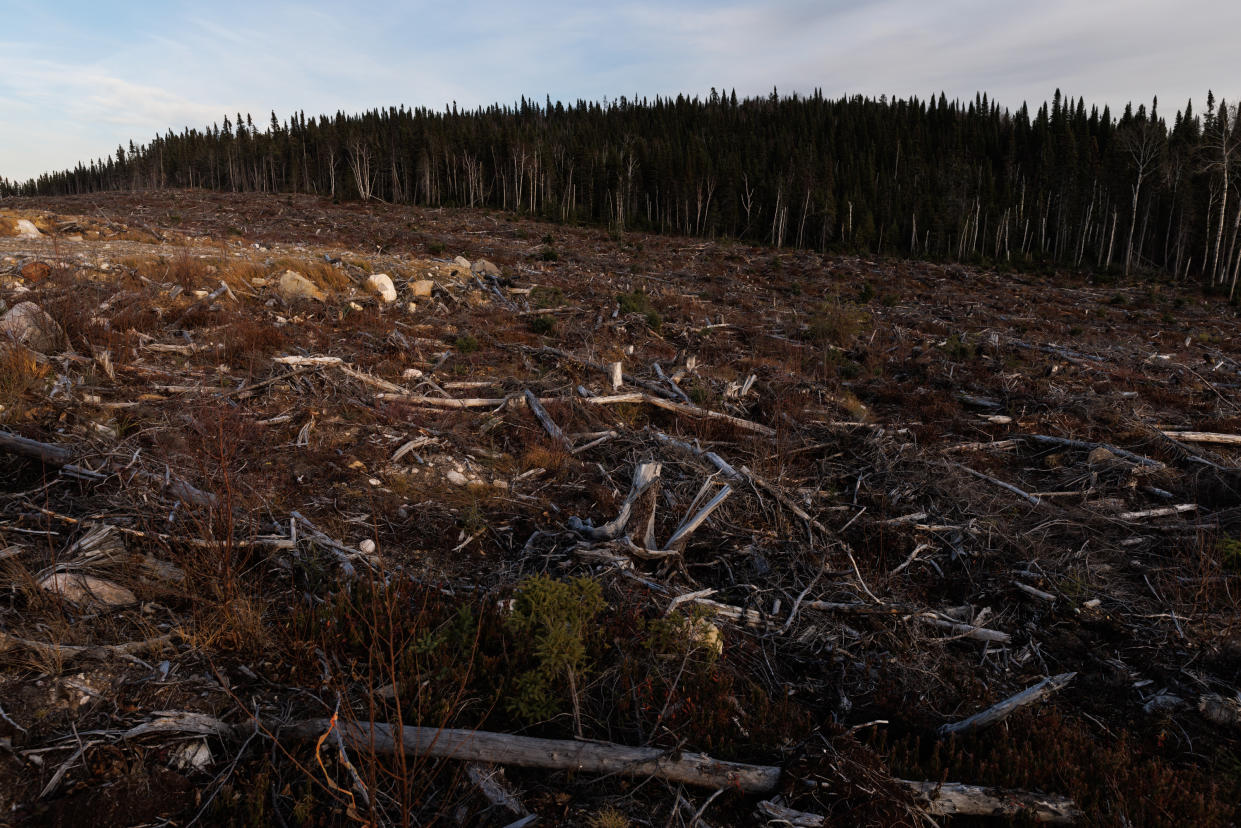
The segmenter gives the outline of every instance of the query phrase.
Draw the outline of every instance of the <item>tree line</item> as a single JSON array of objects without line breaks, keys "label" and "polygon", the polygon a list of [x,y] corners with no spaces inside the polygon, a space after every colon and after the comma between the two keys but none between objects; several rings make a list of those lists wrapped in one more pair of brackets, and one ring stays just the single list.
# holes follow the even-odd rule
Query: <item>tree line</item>
[{"label": "tree line", "polygon": [[1191,102],[1168,124],[1155,100],[1115,115],[1059,93],[1032,113],[1026,104],[1013,112],[980,94],[972,100],[871,98],[780,94],[743,99],[712,90],[710,96],[545,104],[529,100],[466,111],[399,107],[308,119],[303,112],[257,127],[249,115],[119,148],[113,155],[21,183],[0,179],[0,195],[60,195],[125,189],[200,188],[240,192],[292,192],[423,205],[499,208],[566,222],[605,223],[613,228],[733,238],[776,246],[1012,264],[1161,272],[1234,292],[1241,264],[1237,110],[1208,93],[1205,114],[1195,114]]}]

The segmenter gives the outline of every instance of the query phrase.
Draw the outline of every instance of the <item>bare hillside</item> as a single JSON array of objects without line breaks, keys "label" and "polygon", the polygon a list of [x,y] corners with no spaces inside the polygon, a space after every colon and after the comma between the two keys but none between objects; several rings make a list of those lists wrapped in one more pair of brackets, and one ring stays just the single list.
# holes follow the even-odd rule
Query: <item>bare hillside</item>
[{"label": "bare hillside", "polygon": [[1235,308],[1177,283],[1095,283],[1074,275],[1006,273],[552,225],[508,214],[188,192],[0,200],[0,812],[16,824],[199,825],[932,825],[1044,821],[1115,825],[1234,825],[1241,788],[1241,353]]}]

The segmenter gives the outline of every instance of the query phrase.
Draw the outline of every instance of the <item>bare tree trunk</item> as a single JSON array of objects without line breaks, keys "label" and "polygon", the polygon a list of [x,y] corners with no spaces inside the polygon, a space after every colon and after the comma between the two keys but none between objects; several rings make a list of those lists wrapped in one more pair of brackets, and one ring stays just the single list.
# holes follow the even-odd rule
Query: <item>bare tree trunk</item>
[{"label": "bare tree trunk", "polygon": [[1107,248],[1106,263],[1105,269],[1110,269],[1112,261],[1112,257],[1118,216],[1118,209],[1114,208],[1112,225]]}]

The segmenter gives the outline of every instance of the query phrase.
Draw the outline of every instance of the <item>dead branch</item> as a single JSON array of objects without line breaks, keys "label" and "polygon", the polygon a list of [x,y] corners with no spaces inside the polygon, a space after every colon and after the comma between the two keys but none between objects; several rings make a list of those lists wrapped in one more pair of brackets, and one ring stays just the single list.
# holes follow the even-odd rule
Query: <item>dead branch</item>
[{"label": "dead branch", "polygon": [[1013,493],[1026,500],[1034,506],[1043,506],[1043,501],[1039,498],[1015,486],[961,464],[951,463],[950,465]]},{"label": "dead branch", "polygon": [[1045,445],[1060,446],[1087,451],[1103,448],[1115,455],[1128,460],[1138,465],[1154,468],[1163,468],[1164,463],[1134,453],[1107,443],[1091,442],[1045,435],[1014,435],[1013,439],[1028,440]]},{"label": "dead branch", "polygon": [[[74,452],[66,447],[39,442],[0,430],[0,449],[6,449],[14,453],[40,460],[47,465],[61,469],[68,475],[84,479],[102,480],[106,474],[72,463]],[[209,506],[215,503],[214,495],[204,492],[181,480],[164,478],[147,472],[133,472],[132,477],[146,481],[157,488],[166,489],[170,495],[188,503],[199,506]],[[114,464],[109,460],[106,465],[110,467]]]},{"label": "dead branch", "polygon": [[1120,520],[1136,521],[1148,518],[1172,516],[1198,510],[1197,504],[1182,504],[1170,507],[1165,507],[1139,511],[1121,513],[1116,517]]},{"label": "dead branch", "polygon": [[575,517],[570,517],[568,524],[570,528],[595,540],[615,540],[623,534],[631,516],[634,504],[659,478],[663,465],[659,463],[642,463],[636,467],[630,491],[616,518],[601,527],[595,528]]},{"label": "dead branch", "polygon": [[164,635],[149,639],[113,645],[98,645],[86,646],[59,644],[31,640],[0,631],[0,654],[19,649],[29,650],[43,656],[57,659],[88,658],[105,658],[109,656],[130,656],[150,650],[157,650],[171,645],[171,634]]},{"label": "dead branch", "polygon": [[566,450],[572,452],[573,448],[572,442],[557,425],[535,395],[527,388],[523,393],[527,404],[549,435]]},{"label": "dead branch", "polygon": [[1076,671],[1045,678],[1036,684],[990,707],[959,722],[942,725],[937,731],[942,735],[961,733],[984,728],[1003,720],[1020,708],[1041,700],[1051,695],[1064,687],[1076,676]]}]

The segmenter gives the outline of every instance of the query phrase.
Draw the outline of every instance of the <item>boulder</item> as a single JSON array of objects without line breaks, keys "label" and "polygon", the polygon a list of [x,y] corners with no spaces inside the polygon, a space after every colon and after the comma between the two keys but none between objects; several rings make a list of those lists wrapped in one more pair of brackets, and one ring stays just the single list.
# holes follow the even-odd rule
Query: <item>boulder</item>
[{"label": "boulder", "polygon": [[48,278],[51,274],[52,268],[48,263],[41,261],[33,261],[24,265],[20,271],[22,278],[29,282],[36,283]]},{"label": "boulder", "polygon": [[1100,446],[1095,448],[1088,454],[1087,461],[1089,466],[1103,466],[1110,465],[1117,461],[1116,455],[1105,447]]},{"label": "boulder", "polygon": [[304,275],[292,270],[286,270],[279,278],[277,290],[281,298],[288,302],[299,300],[308,299],[321,302],[325,300],[326,296],[322,290]]},{"label": "boulder", "polygon": [[130,605],[136,603],[137,599],[133,592],[126,588],[110,581],[80,573],[62,573],[53,574],[43,579],[39,584],[43,589],[56,593],[74,603],[82,605],[90,604],[115,607]]},{"label": "boulder", "polygon": [[37,351],[48,353],[58,351],[65,341],[65,334],[59,324],[37,305],[33,302],[25,301],[16,305],[0,317],[0,339],[16,342]]},{"label": "boulder", "polygon": [[388,303],[396,301],[397,297],[397,293],[394,285],[391,279],[387,274],[380,273],[369,276],[364,283],[366,290],[378,296],[383,302]]},{"label": "boulder", "polygon": [[469,271],[471,270],[472,266],[470,261],[462,256],[459,255],[454,258],[453,263]]},{"label": "boulder", "polygon": [[432,280],[424,279],[409,282],[409,287],[414,298],[430,298],[435,284]]},{"label": "boulder", "polygon": [[496,265],[485,259],[480,259],[472,264],[471,272],[478,275],[499,277],[502,273]]},{"label": "boulder", "polygon": [[16,221],[17,229],[17,234],[18,238],[29,239],[39,238],[43,235],[33,223],[26,219],[20,219]]}]

